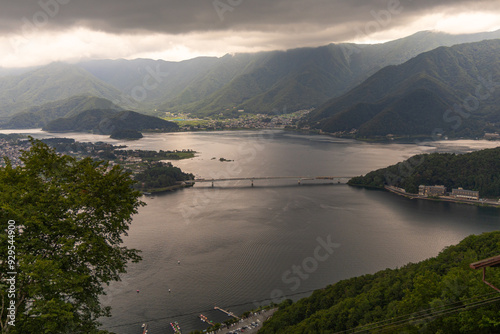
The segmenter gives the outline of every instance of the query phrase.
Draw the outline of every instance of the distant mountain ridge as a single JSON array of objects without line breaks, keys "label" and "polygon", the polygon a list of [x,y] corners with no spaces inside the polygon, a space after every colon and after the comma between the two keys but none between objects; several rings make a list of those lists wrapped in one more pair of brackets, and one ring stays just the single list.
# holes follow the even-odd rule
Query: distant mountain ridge
[{"label": "distant mountain ridge", "polygon": [[400,64],[422,53],[444,45],[451,45],[488,38],[500,38],[500,31],[488,33],[463,35],[451,35],[426,31],[408,37],[382,44],[370,45],[342,44],[332,44],[316,48],[306,48],[260,53],[250,57],[246,54],[233,56],[245,64],[245,68],[222,87],[199,101],[191,104],[167,103],[160,108],[169,111],[182,111],[202,115],[210,115],[221,113],[228,115],[237,115],[237,110],[253,113],[281,113],[319,106],[329,99],[346,92],[385,66]]},{"label": "distant mountain ridge", "polygon": [[330,99],[342,95],[385,66],[401,64],[421,53],[438,47],[486,39],[500,38],[500,30],[495,32],[465,35],[451,35],[433,32],[423,32],[387,43],[374,45],[332,44],[315,48],[302,48],[290,50],[228,55],[219,58],[211,57],[202,57],[180,62],[144,59],[130,60],[98,60],[73,64],[55,63],[15,75],[16,71],[1,71],[10,75],[0,76],[0,118],[5,119],[32,107],[77,96],[92,96],[107,99],[125,109],[132,109],[151,114],[159,114],[163,111],[184,112],[200,116],[223,114],[227,116],[238,115],[238,110],[243,110],[247,113],[284,113],[306,108],[318,107]]},{"label": "distant mountain ridge", "polygon": [[22,74],[17,76],[9,76],[0,78],[0,108],[2,117],[7,117],[31,107],[68,98],[79,95],[92,96],[105,98],[112,101],[120,98],[121,92],[112,86],[101,81],[87,71],[76,66],[62,63],[54,63]]},{"label": "distant mountain ridge", "polygon": [[313,127],[329,133],[355,133],[356,138],[365,138],[390,135],[403,136],[431,136],[436,129],[451,137],[462,136],[472,137],[481,136],[486,132],[500,131],[500,40],[488,40],[480,42],[456,45],[451,47],[441,47],[419,55],[403,64],[385,67],[346,94],[331,100],[315,110],[308,117],[307,122]]},{"label": "distant mountain ridge", "polygon": [[144,108],[154,108],[181,93],[184,87],[190,84],[199,76],[207,72],[212,66],[218,62],[218,59],[214,57],[199,57],[194,59],[178,62],[172,62],[160,60],[144,59],[126,60],[122,59],[114,60],[97,60],[80,63],[77,66],[87,71],[100,80],[114,87],[123,93],[115,103],[122,104],[123,107],[135,107],[138,105]]}]

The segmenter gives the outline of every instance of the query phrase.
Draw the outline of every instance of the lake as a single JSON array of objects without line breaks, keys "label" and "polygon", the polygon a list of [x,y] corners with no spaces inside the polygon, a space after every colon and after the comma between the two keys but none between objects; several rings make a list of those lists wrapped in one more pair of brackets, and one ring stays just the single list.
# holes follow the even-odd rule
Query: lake
[{"label": "lake", "polygon": [[[140,332],[140,324],[149,323],[151,333],[172,333],[169,322],[178,321],[184,333],[208,327],[196,317],[202,313],[215,322],[226,321],[227,315],[213,309],[215,305],[239,314],[274,300],[278,302],[284,297],[295,299],[307,296],[314,290],[347,278],[401,266],[435,256],[445,247],[457,243],[468,235],[496,230],[499,222],[499,209],[440,202],[411,200],[382,191],[356,188],[330,181],[304,181],[299,186],[296,179],[284,180],[255,180],[253,188],[248,180],[204,184],[198,183],[194,187],[160,195],[143,197],[146,204],[135,217],[125,240],[127,247],[142,249],[143,262],[131,265],[122,281],[112,284],[102,302],[112,306],[113,317],[102,321],[105,329],[124,334]],[[130,148],[157,150],[193,149],[198,152],[194,159],[172,162],[177,166],[199,178],[228,178],[270,176],[355,176],[396,163],[422,152],[463,152],[497,146],[498,142],[468,140],[431,142],[422,145],[406,144],[375,144],[315,135],[270,131],[253,131],[146,134],[142,140],[126,143]],[[115,144],[123,143],[106,137],[87,134],[47,134],[37,131],[31,131],[36,138],[47,136],[70,137],[82,141],[105,141]],[[232,162],[220,162],[220,157]]]}]

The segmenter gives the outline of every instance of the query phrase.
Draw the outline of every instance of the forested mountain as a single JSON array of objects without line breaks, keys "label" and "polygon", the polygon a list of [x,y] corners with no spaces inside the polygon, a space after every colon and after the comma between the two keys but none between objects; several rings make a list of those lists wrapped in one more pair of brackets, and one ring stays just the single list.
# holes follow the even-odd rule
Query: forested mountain
[{"label": "forested mountain", "polygon": [[447,190],[451,192],[452,188],[462,187],[466,189],[479,191],[481,197],[500,197],[500,148],[494,148],[463,154],[438,153],[417,155],[405,161],[367,174],[363,176],[353,178],[349,181],[349,185],[355,185],[382,188],[386,185],[390,185],[402,188],[411,193],[418,193],[418,185],[445,185]]},{"label": "forested mountain", "polygon": [[[380,69],[389,65],[400,64],[423,52],[431,50],[439,46],[482,40],[486,38],[500,38],[500,31],[482,34],[462,35],[451,35],[427,31],[387,43],[372,45],[336,44],[315,48],[304,48],[285,51],[266,52],[248,56],[248,54],[222,57],[221,60],[241,63],[234,76],[220,88],[196,103],[184,105],[177,103],[168,103],[160,108],[170,111],[181,111],[204,115],[223,113],[227,115],[237,114],[237,110],[253,113],[278,113],[294,111],[306,108],[316,107],[331,98],[336,97],[346,92]],[[218,77],[221,71],[210,72],[210,78]],[[219,67],[224,71],[228,68],[234,71],[233,67],[224,65]],[[198,91],[191,86],[187,90],[191,92]]]},{"label": "forested mountain", "polygon": [[14,115],[3,127],[6,128],[36,128],[43,127],[51,121],[64,117],[72,117],[83,111],[95,109],[104,109],[123,110],[122,108],[114,104],[110,101],[102,98],[87,96],[75,96],[70,98],[58,101],[47,103],[41,106],[32,107],[23,112]]},{"label": "forested mountain", "polygon": [[79,95],[102,97],[111,100],[118,100],[121,94],[119,90],[103,82],[88,72],[75,66],[61,63],[53,63],[53,64],[30,71],[17,76],[9,76],[0,78],[0,117],[4,118],[31,107],[68,98]]},{"label": "forested mountain", "polygon": [[105,109],[94,109],[85,111],[80,113],[75,116],[66,118],[59,118],[47,124],[43,129],[44,131],[63,132],[68,132],[72,131],[79,132],[86,132],[91,131],[98,134],[111,134],[118,130],[133,130],[137,131],[152,130],[168,132],[178,130],[178,125],[172,122],[166,121],[156,117],[144,115],[131,111],[120,111]]},{"label": "forested mountain", "polygon": [[205,74],[215,65],[220,61],[215,57],[199,57],[194,59],[178,62],[172,62],[160,60],[143,59],[129,60],[120,59],[118,60],[97,60],[85,62],[77,64],[79,67],[84,69],[99,79],[107,83],[120,90],[123,94],[116,103],[122,103],[125,108],[129,103],[131,107],[142,108],[156,109],[158,105],[163,104],[166,100],[174,98],[178,95],[197,78]]},{"label": "forested mountain", "polygon": [[[469,236],[457,245],[448,247],[436,257],[414,264],[409,264],[399,269],[386,269],[373,274],[344,280],[320,290],[315,291],[311,296],[293,303],[289,300],[282,302],[278,311],[262,327],[259,334],[276,333],[369,333],[374,332],[395,333],[496,333],[500,331],[498,316],[500,309],[498,293],[481,281],[482,271],[470,269],[469,264],[500,254],[500,231]],[[487,272],[489,282],[500,282],[500,269],[491,267]]]},{"label": "forested mountain", "polygon": [[430,137],[438,130],[449,137],[460,136],[481,136],[486,132],[500,131],[500,40],[489,40],[480,42],[439,48],[422,54],[398,66],[389,66],[379,71],[361,84],[347,93],[326,103],[309,115],[309,124],[326,132],[350,132],[355,129],[357,138],[392,135],[401,136],[425,136]]},{"label": "forested mountain", "polygon": [[20,75],[29,71],[31,71],[35,69],[34,67],[18,68],[5,68],[0,66],[0,77],[11,76]]},{"label": "forested mountain", "polygon": [[23,72],[0,70],[0,118],[4,119],[32,107],[80,95],[105,98],[126,109],[132,109],[147,113],[158,113],[162,111],[187,112],[196,115],[236,115],[242,109],[249,113],[274,113],[293,112],[300,109],[316,107],[332,98],[345,93],[382,68],[388,65],[400,64],[423,52],[428,51],[440,46],[500,37],[500,31],[490,33],[466,35],[451,35],[433,32],[423,32],[391,42],[373,45],[335,44],[314,48],[302,48],[285,51],[277,51],[228,55],[221,57],[202,57],[180,62],[144,59],[130,60],[101,60],[84,62],[72,65],[57,63]]}]

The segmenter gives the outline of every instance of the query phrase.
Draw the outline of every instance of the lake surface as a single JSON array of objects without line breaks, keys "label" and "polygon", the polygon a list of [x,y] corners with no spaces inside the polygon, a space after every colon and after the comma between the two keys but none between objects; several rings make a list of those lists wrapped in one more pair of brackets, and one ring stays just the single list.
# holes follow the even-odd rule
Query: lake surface
[{"label": "lake surface", "polygon": [[[112,306],[113,318],[103,320],[104,328],[121,334],[139,333],[142,322],[150,324],[150,333],[172,333],[169,322],[178,321],[184,333],[208,327],[196,318],[200,312],[215,322],[226,321],[227,315],[213,309],[215,305],[239,314],[285,296],[295,299],[310,295],[311,291],[346,278],[401,266],[435,256],[445,247],[457,243],[468,235],[498,229],[500,213],[497,209],[438,202],[411,200],[382,191],[360,189],[326,182],[305,181],[299,186],[296,180],[254,181],[254,188],[248,180],[209,184],[198,184],[191,188],[143,199],[147,203],[134,218],[129,235],[125,240],[127,246],[142,250],[143,262],[131,265],[122,282],[112,284],[102,302]],[[193,159],[173,163],[200,178],[276,176],[355,176],[396,163],[422,152],[463,152],[496,146],[500,143],[481,141],[454,141],[432,142],[420,146],[411,144],[373,144],[313,135],[303,135],[278,131],[240,131],[234,132],[151,134],[138,141],[128,142],[129,148],[163,150],[192,149],[200,153]],[[81,141],[105,141],[116,144],[121,142],[102,136],[86,134],[46,134],[34,132],[35,137],[71,137]],[[220,157],[234,161],[220,162]]]}]

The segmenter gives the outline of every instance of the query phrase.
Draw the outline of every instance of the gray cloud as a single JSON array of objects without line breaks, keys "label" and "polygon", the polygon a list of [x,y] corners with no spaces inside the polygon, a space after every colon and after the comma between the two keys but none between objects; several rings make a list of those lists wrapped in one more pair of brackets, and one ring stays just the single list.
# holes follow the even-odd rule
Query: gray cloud
[{"label": "gray cloud", "polygon": [[437,30],[453,33],[476,32],[500,28],[500,0],[226,0],[0,0],[0,66],[17,67],[41,65],[54,61],[78,61],[84,59],[107,58],[149,58],[171,60],[181,60],[203,55],[220,56],[226,53],[266,51],[299,47],[324,45],[332,42],[355,41],[362,42],[390,40],[407,36],[421,30]]},{"label": "gray cloud", "polygon": [[[382,23],[389,19],[391,27],[379,24],[378,30],[391,29],[407,24],[419,16],[439,11],[491,11],[500,12],[500,1],[494,0],[481,1],[475,0],[343,0],[153,0],[50,0],[28,1],[9,0],[0,5],[0,33],[18,33],[35,29],[58,30],[80,26],[116,34],[145,33],[155,32],[159,33],[182,34],[194,32],[227,30],[238,31],[282,32],[319,31],[328,28],[338,28],[331,38],[332,41],[354,38],[359,30],[365,30],[367,24],[379,18]],[[391,17],[386,15],[389,10]]]}]

